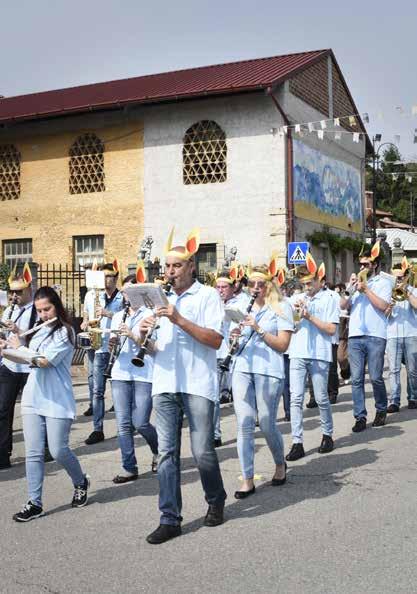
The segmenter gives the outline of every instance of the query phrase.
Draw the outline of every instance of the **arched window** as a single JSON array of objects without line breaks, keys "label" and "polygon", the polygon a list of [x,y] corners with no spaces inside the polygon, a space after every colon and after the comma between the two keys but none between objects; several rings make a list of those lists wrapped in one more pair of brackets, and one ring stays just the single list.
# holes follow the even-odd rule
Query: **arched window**
[{"label": "arched window", "polygon": [[21,157],[19,152],[14,145],[10,144],[0,145],[0,199],[1,201],[16,199],[20,197],[20,165]]},{"label": "arched window", "polygon": [[183,143],[183,181],[185,185],[196,184],[202,184],[222,182],[226,181],[227,177],[227,152],[226,137],[225,133],[215,121],[203,120],[194,124],[186,131]]},{"label": "arched window", "polygon": [[71,194],[79,194],[105,191],[104,154],[104,145],[100,139],[93,133],[87,133],[78,137],[71,147],[69,153],[70,157],[69,164],[69,190]]}]

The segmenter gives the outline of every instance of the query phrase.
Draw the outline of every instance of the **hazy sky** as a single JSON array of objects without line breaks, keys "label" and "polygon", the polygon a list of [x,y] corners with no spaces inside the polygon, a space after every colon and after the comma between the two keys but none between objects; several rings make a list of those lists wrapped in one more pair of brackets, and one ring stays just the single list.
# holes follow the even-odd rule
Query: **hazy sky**
[{"label": "hazy sky", "polygon": [[146,2],[138,0],[0,0],[1,34],[0,38],[1,58],[0,94],[8,96],[228,61],[326,48],[333,49],[360,112],[368,112],[370,117],[368,133],[382,132],[384,141],[393,141],[396,134],[401,136],[399,148],[403,156],[417,159],[417,144],[413,144],[413,134],[417,124],[417,115],[411,116],[411,107],[417,104],[416,41],[417,2],[399,0],[395,2],[367,0],[345,2],[300,0],[296,2],[232,0]]}]

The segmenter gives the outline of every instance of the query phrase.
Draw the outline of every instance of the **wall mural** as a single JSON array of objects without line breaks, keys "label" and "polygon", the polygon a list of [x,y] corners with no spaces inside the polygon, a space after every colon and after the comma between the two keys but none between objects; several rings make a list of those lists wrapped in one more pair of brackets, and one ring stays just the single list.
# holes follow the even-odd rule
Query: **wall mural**
[{"label": "wall mural", "polygon": [[330,226],[359,233],[362,231],[362,203],[361,178],[360,171],[344,162],[327,156],[294,138],[293,145],[294,208],[295,216]]}]

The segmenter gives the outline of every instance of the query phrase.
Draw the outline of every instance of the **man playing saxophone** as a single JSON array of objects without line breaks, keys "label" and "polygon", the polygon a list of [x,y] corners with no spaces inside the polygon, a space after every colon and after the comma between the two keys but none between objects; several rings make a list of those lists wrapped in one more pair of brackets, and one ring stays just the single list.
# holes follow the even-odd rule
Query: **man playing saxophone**
[{"label": "man playing saxophone", "polygon": [[350,317],[348,347],[352,383],[353,412],[356,422],[352,428],[352,432],[360,432],[366,430],[367,409],[366,411],[364,386],[365,380],[365,366],[367,362],[375,401],[376,413],[373,423],[374,428],[385,425],[387,406],[387,394],[383,376],[384,357],[387,337],[387,319],[384,313],[390,302],[392,289],[390,280],[377,273],[379,265],[379,241],[372,248],[368,245],[364,247],[359,257],[361,269],[358,275],[355,292],[348,297],[341,300],[340,308],[350,310]]},{"label": "man playing saxophone", "polygon": [[[88,379],[90,395],[90,409],[85,412],[85,416],[93,415],[93,431],[85,441],[88,446],[104,440],[103,423],[105,411],[104,404],[104,396],[106,384],[104,373],[108,364],[110,355],[109,350],[109,333],[98,334],[101,338],[100,344],[97,349],[91,348],[88,352]],[[109,331],[113,314],[123,309],[123,297],[116,287],[119,273],[117,260],[112,263],[104,264],[101,269],[105,272],[105,290],[99,292],[97,302],[94,289],[86,294],[84,305],[84,319],[80,329],[85,330],[89,327],[90,320],[99,320],[99,329]]]},{"label": "man playing saxophone", "polygon": [[400,410],[401,388],[400,376],[402,360],[404,361],[407,373],[407,396],[409,409],[417,409],[417,317],[416,313],[417,303],[417,289],[413,287],[414,283],[410,278],[410,268],[405,255],[401,264],[394,265],[391,272],[396,278],[396,286],[392,292],[392,300],[385,313],[388,319],[387,340],[387,351],[389,367],[390,395],[390,403],[387,410],[388,413],[396,413]]}]

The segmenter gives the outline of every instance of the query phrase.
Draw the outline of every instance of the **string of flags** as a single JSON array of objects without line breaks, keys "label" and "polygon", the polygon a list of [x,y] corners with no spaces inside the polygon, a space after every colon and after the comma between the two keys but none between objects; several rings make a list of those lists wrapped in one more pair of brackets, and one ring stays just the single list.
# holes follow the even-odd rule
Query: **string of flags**
[{"label": "string of flags", "polygon": [[[360,123],[357,118],[361,118],[363,123],[369,123],[369,114],[365,112],[361,114],[354,114],[301,123],[291,124],[283,126],[279,129],[280,136],[287,135],[290,129],[302,137],[306,133],[316,133],[319,140],[323,140],[325,134],[333,134],[335,140],[341,140],[343,134],[349,134],[352,138],[353,142],[359,143],[362,137],[366,136],[366,132],[341,130],[341,121],[346,120],[350,127],[357,127]],[[394,144],[399,144],[402,137],[398,134],[394,136]],[[413,142],[417,145],[417,128],[415,128]],[[417,115],[417,105],[412,107],[412,115]],[[402,110],[400,113],[404,113],[402,107],[397,107],[396,110]]]}]

